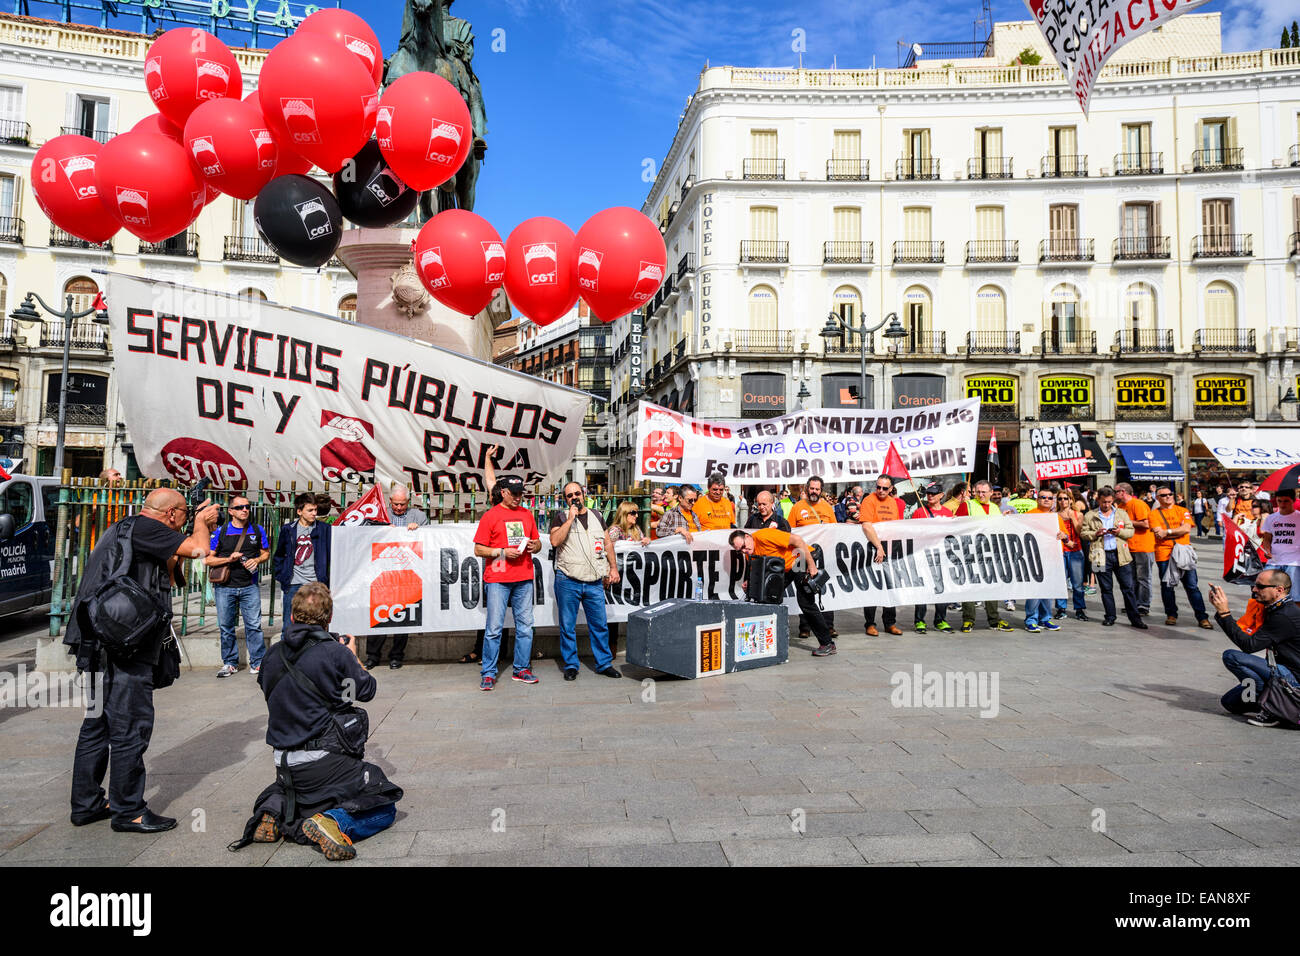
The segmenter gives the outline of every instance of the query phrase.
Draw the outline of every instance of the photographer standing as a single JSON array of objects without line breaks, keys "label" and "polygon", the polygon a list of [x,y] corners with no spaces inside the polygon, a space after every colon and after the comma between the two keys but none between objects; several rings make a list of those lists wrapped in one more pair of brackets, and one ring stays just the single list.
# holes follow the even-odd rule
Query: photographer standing
[{"label": "photographer standing", "polygon": [[262,627],[258,566],[269,558],[269,544],[265,530],[250,520],[251,502],[245,495],[234,498],[228,507],[230,514],[228,522],[213,533],[210,544],[211,552],[204,560],[213,588],[217,614],[223,664],[216,676],[221,679],[233,676],[238,670],[238,648],[236,634],[238,617],[242,615],[251,675],[258,675],[265,649]]},{"label": "photographer standing", "polygon": [[[146,805],[144,755],[151,738],[154,719],[153,692],[156,686],[168,686],[179,673],[179,653],[170,629],[172,584],[185,585],[178,560],[205,557],[219,509],[205,501],[194,517],[193,533],[187,538],[181,531],[187,520],[186,498],[177,490],[164,488],[150,492],[139,514],[122,519],[106,530],[89,557],[63,642],[76,657],[78,671],[103,681],[81,726],[74,759],[71,799],[71,822],[78,827],[111,817],[114,831],[152,833],[173,829],[177,820],[153,813]],[[114,647],[108,628],[121,621],[128,604],[139,616],[141,637],[129,647]],[[108,799],[101,782],[111,763]]]},{"label": "photographer standing", "polygon": [[[798,604],[820,645],[812,651],[812,656],[823,657],[838,653],[830,633],[830,629],[817,602],[817,596],[809,582],[819,574],[812,551],[803,539],[789,532],[770,528],[761,528],[751,532],[736,530],[729,537],[728,542],[733,551],[742,551],[747,558],[771,556],[780,557],[785,564],[784,585],[793,584]],[[807,569],[806,573],[796,574],[793,569],[797,553],[802,553]]]}]

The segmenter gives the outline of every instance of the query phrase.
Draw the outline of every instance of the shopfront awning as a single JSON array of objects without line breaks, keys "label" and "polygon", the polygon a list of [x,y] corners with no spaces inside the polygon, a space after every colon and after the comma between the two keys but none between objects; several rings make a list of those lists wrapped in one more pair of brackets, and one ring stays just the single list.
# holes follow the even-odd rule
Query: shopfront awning
[{"label": "shopfront awning", "polygon": [[1150,445],[1120,444],[1119,450],[1128,468],[1132,480],[1183,480],[1184,470],[1176,451],[1172,445]]},{"label": "shopfront awning", "polygon": [[1203,443],[1225,468],[1266,471],[1300,463],[1300,429],[1293,425],[1289,427],[1274,428],[1210,427],[1194,426],[1194,430]]}]

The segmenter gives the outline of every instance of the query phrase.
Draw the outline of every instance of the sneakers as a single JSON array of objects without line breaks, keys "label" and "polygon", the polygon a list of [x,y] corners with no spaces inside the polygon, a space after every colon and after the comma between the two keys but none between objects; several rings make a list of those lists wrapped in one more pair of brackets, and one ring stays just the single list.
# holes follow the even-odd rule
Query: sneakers
[{"label": "sneakers", "polygon": [[953,630],[952,625],[945,621],[939,621],[935,626],[936,630],[943,632],[948,632]]},{"label": "sneakers", "polygon": [[1009,611],[1015,611],[1015,602],[1010,600],[1004,602],[1004,608]]},{"label": "sneakers", "polygon": [[837,654],[837,649],[834,640],[826,644],[820,645],[811,652],[813,657],[825,657]]},{"label": "sneakers", "polygon": [[968,633],[972,631],[974,626],[973,622],[965,621],[962,624],[960,629],[962,633]]},{"label": "sneakers", "polygon": [[1075,612],[1075,619],[1082,621],[1088,621],[1090,620],[1085,611],[1080,610]]},{"label": "sneakers", "polygon": [[919,634],[925,634],[927,631],[927,624],[923,621],[917,621],[914,626],[914,630]]},{"label": "sneakers", "polygon": [[993,628],[994,630],[1002,632],[1014,632],[1015,629],[1004,620],[1000,620]]},{"label": "sneakers", "polygon": [[249,672],[251,676],[256,676],[260,674],[261,666],[260,665],[250,666]]},{"label": "sneakers", "polygon": [[317,814],[302,823],[302,833],[319,847],[328,861],[347,861],[356,857],[356,851],[350,838],[342,832],[334,818],[326,814]]},{"label": "sneakers", "polygon": [[493,691],[496,681],[496,677],[482,676],[480,684],[480,691]]},{"label": "sneakers", "polygon": [[1245,715],[1249,724],[1259,727],[1275,727],[1279,725],[1280,721],[1265,712],[1262,711]]},{"label": "sneakers", "polygon": [[1043,630],[1052,631],[1057,631],[1061,630],[1061,627],[1049,620],[1044,622],[1041,626]]},{"label": "sneakers", "polygon": [[1066,618],[1066,611],[1062,609],[1059,609],[1054,611],[1051,617],[1052,620],[1058,620]]},{"label": "sneakers", "polygon": [[1087,595],[1094,595],[1097,593],[1097,589],[1092,586],[1086,586],[1084,589],[1084,593]]},{"label": "sneakers", "polygon": [[279,841],[282,836],[278,823],[271,813],[264,813],[253,834],[253,842],[260,843],[274,843]]},{"label": "sneakers", "polygon": [[1042,627],[1036,624],[1026,624],[1025,630],[1032,633],[1038,633],[1042,631]]},{"label": "sneakers", "polygon": [[539,682],[537,677],[532,672],[530,668],[514,671],[512,678],[514,681],[521,682],[528,684],[535,684]]},{"label": "sneakers", "polygon": [[216,674],[216,678],[227,678],[236,674],[238,669],[235,665],[224,664]]}]

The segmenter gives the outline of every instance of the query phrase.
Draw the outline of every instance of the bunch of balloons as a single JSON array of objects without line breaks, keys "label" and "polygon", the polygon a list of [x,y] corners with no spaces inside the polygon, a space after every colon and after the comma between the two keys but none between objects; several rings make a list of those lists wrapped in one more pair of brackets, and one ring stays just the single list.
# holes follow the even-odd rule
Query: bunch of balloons
[{"label": "bunch of balloons", "polygon": [[547,217],[533,217],[518,225],[504,242],[488,221],[466,210],[449,210],[438,214],[423,226],[413,246],[415,268],[424,286],[437,301],[462,314],[475,315],[489,304],[497,288],[503,286],[513,306],[535,323],[545,326],[571,310],[580,296],[598,318],[609,323],[643,305],[657,291],[666,275],[666,247],[657,226],[639,211],[628,207],[613,207],[594,214],[575,235],[563,222]]},{"label": "bunch of balloons", "polygon": [[[403,221],[417,204],[419,191],[437,187],[455,175],[471,150],[472,130],[468,108],[453,86],[437,74],[418,72],[401,77],[378,95],[384,56],[374,31],[357,14],[337,8],[318,10],[266,56],[255,92],[243,97],[243,77],[234,55],[220,39],[202,30],[179,28],[163,33],[145,52],[145,85],[158,111],[102,145],[85,136],[65,135],[49,140],[33,158],[32,179],[38,204],[56,226],[88,242],[106,242],[122,227],[145,242],[158,242],[183,232],[218,194],[254,202],[254,219],[262,236],[284,260],[304,266],[320,267],[336,253],[343,217],[361,226],[380,227]],[[333,191],[306,175],[314,166],[333,176]]]}]

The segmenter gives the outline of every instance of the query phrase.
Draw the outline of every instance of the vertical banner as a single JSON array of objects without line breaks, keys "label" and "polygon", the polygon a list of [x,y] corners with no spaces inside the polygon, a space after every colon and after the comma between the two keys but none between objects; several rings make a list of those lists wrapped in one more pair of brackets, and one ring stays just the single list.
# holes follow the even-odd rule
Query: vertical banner
[{"label": "vertical banner", "polygon": [[1037,481],[1066,477],[1088,475],[1088,460],[1084,454],[1082,439],[1079,427],[1073,423],[1032,429],[1030,436]]}]

